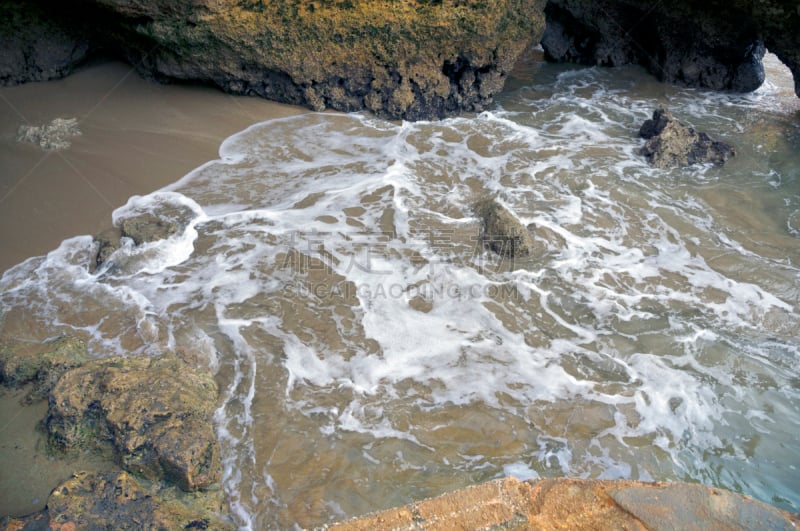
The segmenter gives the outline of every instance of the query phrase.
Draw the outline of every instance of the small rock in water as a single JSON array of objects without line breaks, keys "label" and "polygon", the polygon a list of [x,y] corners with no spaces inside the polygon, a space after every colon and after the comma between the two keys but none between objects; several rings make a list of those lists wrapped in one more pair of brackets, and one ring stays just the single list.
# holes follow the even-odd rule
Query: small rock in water
[{"label": "small rock in water", "polygon": [[730,157],[735,155],[734,148],[725,142],[712,140],[705,132],[697,132],[692,128],[681,123],[667,109],[659,108],[653,114],[652,119],[645,121],[640,130],[639,135],[647,140],[641,151],[645,158],[653,165],[659,168],[665,169],[677,166],[687,166],[698,163],[724,164]]},{"label": "small rock in water", "polygon": [[17,133],[17,142],[26,142],[35,144],[45,150],[62,150],[67,148],[71,145],[70,138],[82,134],[78,128],[78,120],[74,118],[65,119],[61,118],[56,118],[51,122],[42,126],[24,125],[20,126]]},{"label": "small rock in water", "polygon": [[482,234],[485,244],[493,251],[502,256],[518,257],[532,255],[535,247],[532,237],[527,228],[507,209],[493,199],[483,199],[476,204],[475,210],[482,223]]}]

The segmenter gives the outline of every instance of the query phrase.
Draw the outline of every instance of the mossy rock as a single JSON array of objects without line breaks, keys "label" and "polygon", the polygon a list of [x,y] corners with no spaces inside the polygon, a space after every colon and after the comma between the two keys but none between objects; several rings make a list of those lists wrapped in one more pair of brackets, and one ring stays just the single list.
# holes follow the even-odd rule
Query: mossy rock
[{"label": "mossy rock", "polygon": [[483,111],[498,93],[522,51],[538,42],[544,30],[544,0],[447,0],[437,1],[353,0],[349,1],[299,0],[272,2],[261,0],[203,0],[189,4],[165,0],[144,3],[138,0],[112,0],[103,2],[102,24],[115,28],[104,37],[114,47],[120,48],[143,74],[162,80],[193,80],[209,82],[233,93],[254,95],[320,110],[328,108],[344,111],[370,110],[385,117],[408,119],[431,119],[466,111]]},{"label": "mossy rock", "polygon": [[151,480],[165,479],[188,491],[207,488],[218,482],[221,476],[220,454],[211,420],[219,391],[210,372],[190,367],[171,352],[156,358],[144,357],[126,358],[116,357],[93,361],[65,373],[51,391],[46,425],[52,445],[61,450],[91,449],[112,450],[123,468]]},{"label": "mossy rock", "polygon": [[85,344],[79,338],[64,336],[43,343],[12,340],[6,340],[0,343],[0,381],[6,386],[20,386],[30,383],[34,384],[32,392],[26,396],[25,400],[30,401],[46,398],[50,390],[64,372],[81,365],[90,359]]},{"label": "mossy rock", "polygon": [[26,517],[0,520],[6,529],[185,529],[232,530],[236,528],[232,521],[222,516],[225,507],[221,491],[199,495],[186,494],[175,496],[167,489],[163,489],[158,485],[139,480],[124,471],[96,473],[79,472],[53,490],[43,511]]}]

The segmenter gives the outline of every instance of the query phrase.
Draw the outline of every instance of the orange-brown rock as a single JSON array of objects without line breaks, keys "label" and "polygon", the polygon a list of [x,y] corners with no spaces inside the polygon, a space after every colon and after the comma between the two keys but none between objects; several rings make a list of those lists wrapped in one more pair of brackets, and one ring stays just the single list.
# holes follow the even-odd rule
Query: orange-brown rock
[{"label": "orange-brown rock", "polygon": [[795,530],[800,523],[800,517],[742,495],[700,485],[681,483],[648,483],[633,481],[611,481],[568,479],[549,479],[522,481],[512,478],[506,478],[463,489],[434,498],[320,528],[332,531],[427,530],[476,530],[480,529],[529,530],[577,529],[612,530],[706,529],[725,530],[758,529]]}]

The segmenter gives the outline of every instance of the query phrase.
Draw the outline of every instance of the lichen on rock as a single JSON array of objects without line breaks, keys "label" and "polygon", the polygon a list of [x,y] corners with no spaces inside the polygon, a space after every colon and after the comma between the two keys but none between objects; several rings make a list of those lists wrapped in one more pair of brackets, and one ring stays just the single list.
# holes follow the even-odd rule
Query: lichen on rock
[{"label": "lichen on rock", "polygon": [[113,449],[122,468],[152,480],[165,479],[188,491],[207,488],[219,481],[221,474],[220,456],[211,419],[216,404],[217,385],[209,372],[189,367],[173,354],[168,353],[156,358],[143,357],[127,358],[116,357],[93,361],[65,373],[51,391],[46,425],[51,442],[56,448],[66,451],[81,448]]}]

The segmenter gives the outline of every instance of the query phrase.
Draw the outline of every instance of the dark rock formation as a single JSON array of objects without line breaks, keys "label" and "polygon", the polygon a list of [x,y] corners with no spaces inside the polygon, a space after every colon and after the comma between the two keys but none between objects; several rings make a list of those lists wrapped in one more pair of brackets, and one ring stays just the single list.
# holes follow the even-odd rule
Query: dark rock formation
[{"label": "dark rock formation", "polygon": [[9,386],[19,386],[30,383],[34,384],[33,390],[25,398],[26,402],[45,398],[62,374],[71,369],[79,366],[89,360],[85,344],[78,339],[71,337],[63,337],[44,343],[26,342],[7,340],[0,342],[0,383]]},{"label": "dark rock formation", "polygon": [[90,47],[88,35],[81,25],[62,16],[54,14],[52,6],[40,6],[33,1],[0,0],[0,85],[15,85],[23,82],[48,80],[62,77],[68,74],[89,55]]},{"label": "dark rock formation", "polygon": [[800,523],[800,517],[747,497],[720,489],[683,483],[646,483],[634,481],[605,481],[556,478],[521,482],[513,478],[506,478],[463,489],[434,498],[324,527],[321,529],[354,531],[382,529],[591,529],[600,531],[624,529],[633,530],[714,529],[725,530],[744,529],[795,530]]},{"label": "dark rock formation", "polygon": [[502,256],[517,257],[530,256],[534,251],[534,241],[528,229],[518,221],[512,213],[493,199],[485,199],[478,202],[474,208],[481,221],[481,235],[484,242],[492,251]]},{"label": "dark rock formation", "polygon": [[43,529],[61,530],[94,529],[189,529],[232,530],[237,527],[230,521],[219,516],[224,510],[221,492],[214,496],[193,497],[189,495],[177,495],[160,491],[156,485],[149,485],[124,472],[90,473],[80,472],[54,489],[48,499],[46,508],[40,512],[27,517],[0,520],[0,527],[10,530]]},{"label": "dark rock formation", "polygon": [[577,62],[583,64],[614,66],[631,63],[641,64],[662,81],[717,90],[752,91],[763,83],[764,73],[761,62],[766,46],[791,68],[795,78],[796,92],[800,97],[800,10],[795,2],[784,0],[714,0],[699,3],[682,0],[668,0],[652,4],[625,0],[549,0],[546,9],[547,29],[541,42],[550,60]]},{"label": "dark rock formation", "polygon": [[709,163],[722,166],[736,151],[727,143],[713,140],[705,133],[700,133],[676,120],[668,110],[662,108],[654,111],[652,119],[645,121],[640,130],[639,135],[647,140],[642,149],[642,153],[649,162],[655,166],[663,169],[679,166],[686,166],[698,163]]},{"label": "dark rock formation", "polygon": [[160,357],[110,358],[90,362],[63,374],[51,391],[46,425],[52,442],[56,447],[66,451],[81,448],[89,448],[110,443],[123,468],[152,480],[164,478],[188,491],[206,488],[217,482],[221,475],[220,455],[210,418],[216,405],[217,389],[214,379],[207,371],[191,368],[171,353]]}]

